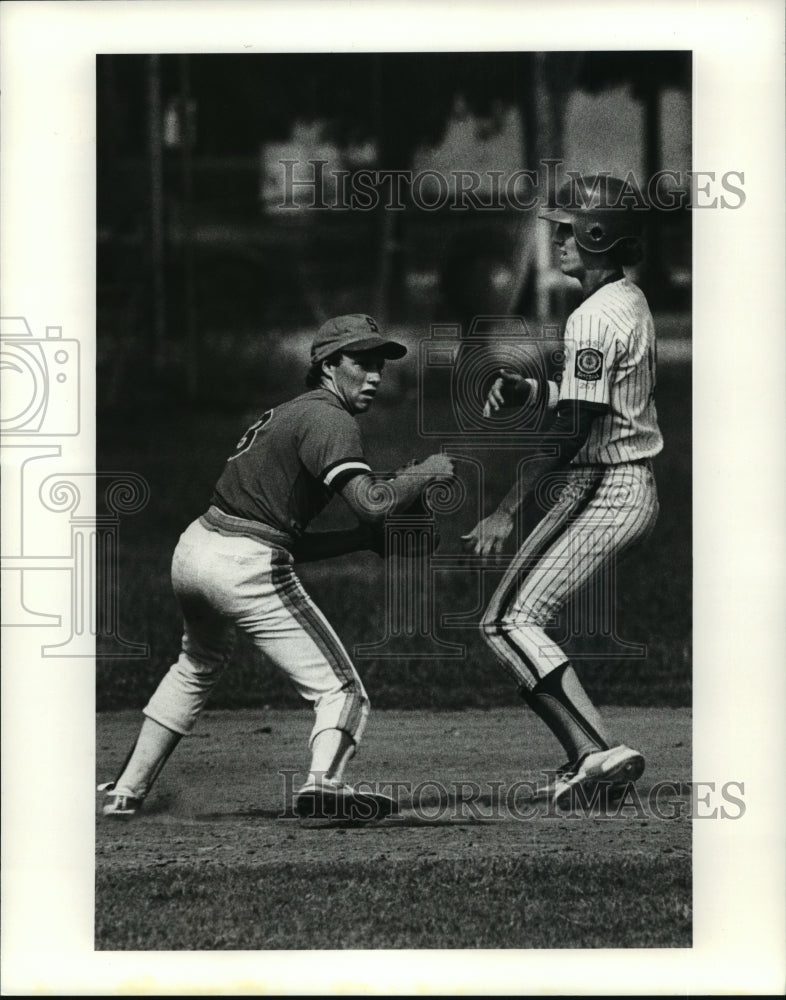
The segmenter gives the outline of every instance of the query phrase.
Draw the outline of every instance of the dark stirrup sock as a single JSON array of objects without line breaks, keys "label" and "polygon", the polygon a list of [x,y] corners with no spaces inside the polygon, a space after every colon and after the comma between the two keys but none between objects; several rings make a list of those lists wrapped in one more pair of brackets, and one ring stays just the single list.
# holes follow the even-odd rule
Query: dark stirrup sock
[{"label": "dark stirrup sock", "polygon": [[562,745],[571,762],[579,760],[588,753],[609,748],[610,741],[599,714],[591,702],[571,665],[566,662],[552,671],[531,690],[521,688],[520,693],[526,702],[551,730]]}]

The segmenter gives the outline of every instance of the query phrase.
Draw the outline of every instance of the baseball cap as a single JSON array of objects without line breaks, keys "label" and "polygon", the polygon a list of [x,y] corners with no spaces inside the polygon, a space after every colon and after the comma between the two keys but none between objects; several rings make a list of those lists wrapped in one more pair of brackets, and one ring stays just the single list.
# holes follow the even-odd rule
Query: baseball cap
[{"label": "baseball cap", "polygon": [[401,344],[381,336],[378,324],[372,317],[364,314],[348,314],[327,320],[319,329],[311,347],[311,364],[317,364],[337,351],[363,352],[373,350],[382,350],[384,358],[395,359],[403,357],[407,352],[407,348]]}]

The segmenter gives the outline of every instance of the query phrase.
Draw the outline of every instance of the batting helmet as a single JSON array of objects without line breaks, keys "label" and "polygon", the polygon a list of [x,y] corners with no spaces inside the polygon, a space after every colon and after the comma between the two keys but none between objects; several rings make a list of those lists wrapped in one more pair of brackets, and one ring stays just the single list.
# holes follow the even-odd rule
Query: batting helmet
[{"label": "batting helmet", "polygon": [[569,224],[579,247],[591,253],[607,253],[622,242],[640,239],[642,230],[642,212],[620,201],[626,194],[629,200],[633,192],[627,183],[617,178],[601,174],[583,176],[565,183],[558,192],[556,205],[549,206],[538,217],[554,222]]}]

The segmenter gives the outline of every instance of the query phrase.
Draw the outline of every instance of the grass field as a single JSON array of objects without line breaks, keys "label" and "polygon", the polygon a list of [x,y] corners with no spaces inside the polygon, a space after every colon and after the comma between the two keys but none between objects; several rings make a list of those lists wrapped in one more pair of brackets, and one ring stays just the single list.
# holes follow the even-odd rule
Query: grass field
[{"label": "grass field", "polygon": [[[466,814],[463,793],[453,792],[445,800],[456,814],[424,815],[413,798],[396,817],[364,827],[308,825],[282,815],[282,770],[302,768],[311,718],[288,683],[242,641],[193,737],[176,750],[137,821],[125,825],[98,822],[96,846],[96,948],[113,950],[406,948],[688,948],[691,943],[691,823],[678,807],[669,819],[644,812],[518,815],[501,806],[501,792],[488,791],[496,781],[508,789],[562,763],[562,751],[543,725],[518,704],[513,684],[492,660],[474,624],[504,563],[488,568],[483,591],[479,571],[449,563],[461,536],[510,487],[513,450],[464,450],[456,468],[467,490],[462,505],[438,518],[443,566],[432,578],[433,619],[422,634],[393,633],[387,646],[362,650],[386,638],[385,564],[371,553],[301,566],[301,578],[354,657],[372,700],[371,722],[350,778],[481,788],[481,815]],[[179,535],[205,508],[228,451],[257,412],[299,391],[302,368],[251,353],[240,366],[229,345],[217,341],[203,400],[197,408],[144,390],[128,409],[99,412],[98,468],[140,473],[150,485],[150,503],[120,525],[118,604],[121,637],[150,647],[146,657],[98,659],[97,781],[113,777],[135,735],[141,708],[179,649],[180,621],[169,580],[170,559]],[[564,642],[589,690],[620,739],[643,749],[648,767],[637,787],[645,798],[660,780],[675,782],[672,805],[681,806],[690,777],[691,601],[691,373],[685,362],[661,365],[657,406],[667,447],[656,461],[662,515],[646,549],[618,568],[614,636],[572,635]],[[417,381],[406,367],[391,374],[372,411],[361,419],[371,465],[383,470],[439,449],[440,440],[419,438]],[[446,398],[434,397],[430,416],[436,426],[449,426],[452,412]],[[348,523],[341,504],[335,502],[314,527]],[[480,458],[486,474],[485,495],[473,486],[471,458]],[[452,658],[437,641],[461,648]]]},{"label": "grass field", "polygon": [[[149,646],[149,656],[134,659],[102,658],[98,662],[97,691],[99,709],[141,706],[177,653],[181,626],[169,579],[171,555],[182,529],[204,510],[227,453],[252,415],[300,390],[301,367],[262,371],[268,382],[255,393],[250,385],[254,369],[246,365],[237,377],[235,404],[211,402],[189,407],[172,399],[149,400],[143,391],[131,410],[98,414],[98,463],[100,469],[131,470],[145,477],[151,489],[147,508],[121,521],[118,601],[122,637]],[[691,376],[689,363],[661,364],[657,408],[667,446],[655,462],[661,503],[661,517],[646,549],[618,567],[615,640],[576,635],[566,643],[589,690],[600,702],[637,705],[686,705],[690,704],[691,622]],[[382,654],[356,649],[384,638],[385,564],[371,553],[301,566],[302,580],[354,656],[376,707],[485,707],[512,703],[512,684],[492,660],[475,627],[481,595],[478,573],[455,567],[442,570],[434,577],[434,636],[464,648],[460,655],[450,659],[430,640],[402,635]],[[390,376],[387,389],[362,421],[370,459],[374,468],[394,468],[413,455],[420,458],[439,448],[439,441],[418,438],[416,386],[411,372]],[[235,660],[215,692],[213,706],[226,707],[300,704],[293,690],[241,639]],[[437,518],[442,538],[439,556],[459,552],[459,536],[475,525],[480,507],[486,510],[511,485],[511,452],[497,449],[478,453],[486,472],[486,498],[481,502],[473,491],[471,463],[459,460],[456,469],[467,485],[466,501],[454,512]],[[335,501],[314,527],[347,524],[341,502]],[[215,359],[215,382],[225,397],[231,380],[224,354]],[[431,416],[434,426],[449,426],[451,417],[446,400],[435,399]],[[464,616],[466,624],[447,629],[442,622],[445,614]],[[490,595],[498,568],[487,573],[485,599]],[[630,656],[620,641],[645,647]]]},{"label": "grass field", "polygon": [[[281,710],[210,711],[201,719],[195,735],[178,747],[139,818],[129,823],[98,822],[96,836],[96,947],[100,950],[162,950],[412,948],[690,948],[692,910],[689,801],[691,723],[686,709],[610,709],[606,716],[616,732],[645,751],[648,767],[637,785],[638,797],[621,808],[555,811],[542,807],[526,809],[526,796],[510,798],[510,789],[558,763],[559,748],[547,730],[522,709],[386,712],[373,713],[365,741],[352,767],[352,779],[410,783],[398,816],[365,826],[297,820],[287,815],[287,780],[277,772],[301,768],[311,713]],[[137,712],[101,713],[98,724],[99,778],[104,779],[119,764],[139,725]],[[651,808],[655,787],[672,783],[658,813]]]},{"label": "grass field", "polygon": [[564,860],[559,857],[451,861],[360,862],[352,866],[318,861],[267,865],[263,872],[252,864],[207,867],[202,863],[167,868],[143,880],[138,873],[110,872],[101,880],[98,906],[102,916],[97,930],[103,947],[114,950],[324,949],[469,948],[651,948],[688,946],[691,939],[690,862],[685,858]]}]

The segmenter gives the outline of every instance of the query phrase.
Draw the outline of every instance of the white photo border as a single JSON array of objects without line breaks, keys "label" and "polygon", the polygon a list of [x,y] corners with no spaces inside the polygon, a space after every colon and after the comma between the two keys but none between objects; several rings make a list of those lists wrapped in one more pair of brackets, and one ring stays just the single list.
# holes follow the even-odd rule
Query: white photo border
[{"label": "white photo border", "polygon": [[[82,426],[79,436],[59,443],[75,470],[94,471],[95,251],[95,56],[100,53],[309,51],[690,49],[694,54],[694,168],[745,173],[746,204],[740,211],[696,211],[694,221],[694,772],[745,781],[746,816],[736,823],[694,823],[694,946],[686,950],[563,950],[475,952],[397,952],[394,963],[371,951],[341,953],[339,962],[298,963],[296,953],[95,952],[93,944],[94,814],[94,663],[89,660],[42,660],[23,630],[3,630],[3,992],[81,994],[266,993],[621,993],[781,992],[784,980],[784,634],[784,286],[784,12],[778,0],[622,2],[419,2],[328,0],[69,2],[6,1],[0,9],[0,92],[3,315],[25,315],[36,336],[53,324],[82,344]],[[4,549],[14,529],[13,512],[3,503]]]}]

